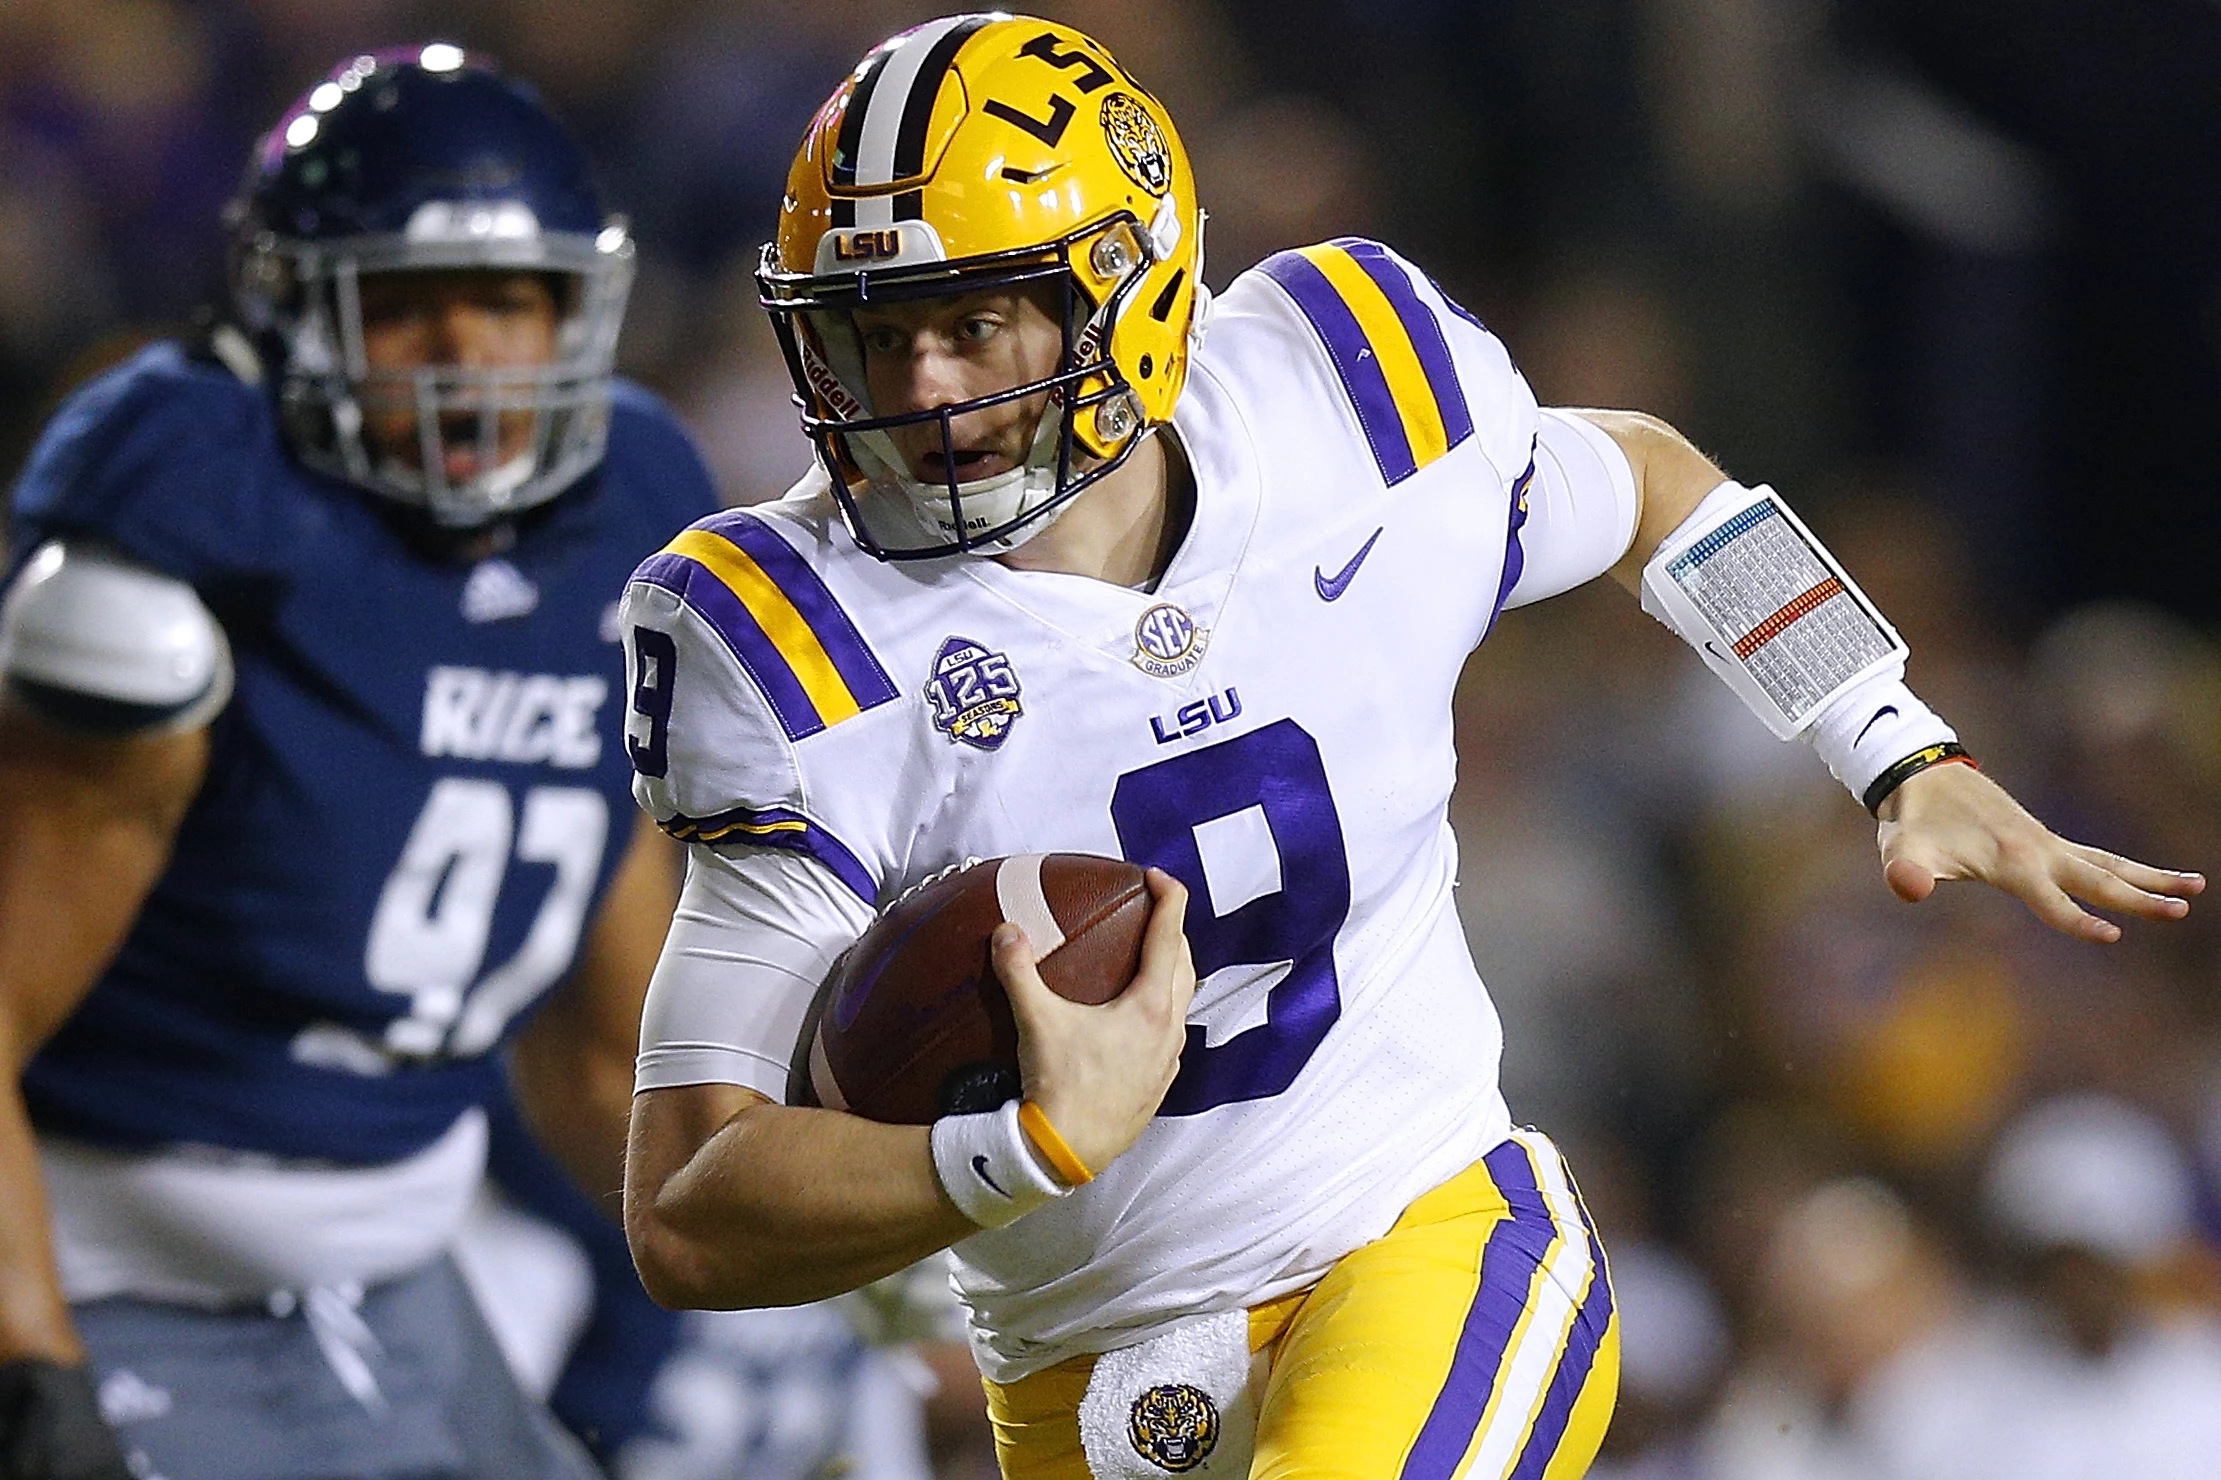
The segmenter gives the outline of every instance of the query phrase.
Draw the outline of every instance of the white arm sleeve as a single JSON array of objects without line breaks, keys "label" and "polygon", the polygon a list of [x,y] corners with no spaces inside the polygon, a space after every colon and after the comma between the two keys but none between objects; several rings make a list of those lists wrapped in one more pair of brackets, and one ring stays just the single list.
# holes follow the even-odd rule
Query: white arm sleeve
[{"label": "white arm sleeve", "polygon": [[686,883],[645,1001],[635,1091],[708,1083],[737,1084],[783,1103],[791,1059],[810,1003],[833,960],[871,924],[872,912],[829,868],[802,854],[738,847],[728,854],[698,844],[691,848]]},{"label": "white arm sleeve", "polygon": [[1639,511],[1633,469],[1616,441],[1600,427],[1570,411],[1542,407],[1534,452],[1535,472],[1527,493],[1527,517],[1519,538],[1525,564],[1505,605],[1521,606],[1570,590],[1609,570],[1632,546]]}]

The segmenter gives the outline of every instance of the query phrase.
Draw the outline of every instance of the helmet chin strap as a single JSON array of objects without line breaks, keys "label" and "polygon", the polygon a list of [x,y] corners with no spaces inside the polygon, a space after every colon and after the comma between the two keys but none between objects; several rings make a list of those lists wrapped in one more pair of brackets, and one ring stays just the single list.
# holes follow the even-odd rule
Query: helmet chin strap
[{"label": "helmet chin strap", "polygon": [[[965,517],[988,530],[1022,518],[1054,496],[1057,490],[1057,451],[1066,412],[1041,415],[1024,462],[1004,472],[957,485]],[[955,513],[946,485],[915,480],[885,432],[870,432],[855,437],[863,461],[873,464],[873,484],[896,493],[911,508],[923,529],[951,539],[960,538]],[[1001,537],[972,544],[974,553],[999,554],[1014,550],[1053,524],[1072,503],[1068,500]]]}]

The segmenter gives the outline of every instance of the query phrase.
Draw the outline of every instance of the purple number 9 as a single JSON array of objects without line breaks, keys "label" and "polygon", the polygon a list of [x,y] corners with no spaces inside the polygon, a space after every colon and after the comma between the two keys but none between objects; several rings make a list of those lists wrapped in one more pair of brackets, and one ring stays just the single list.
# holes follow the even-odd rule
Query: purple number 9
[{"label": "purple number 9", "polygon": [[1180,1069],[1159,1113],[1180,1116],[1279,1093],[1288,1088],[1342,1011],[1332,947],[1351,903],[1344,839],[1316,741],[1290,718],[1257,730],[1129,772],[1116,785],[1110,811],[1126,859],[1170,872],[1192,891],[1186,927],[1199,979],[1229,967],[1289,965],[1286,974],[1267,994],[1265,1021],[1210,1046],[1204,1027],[1190,1023]]}]

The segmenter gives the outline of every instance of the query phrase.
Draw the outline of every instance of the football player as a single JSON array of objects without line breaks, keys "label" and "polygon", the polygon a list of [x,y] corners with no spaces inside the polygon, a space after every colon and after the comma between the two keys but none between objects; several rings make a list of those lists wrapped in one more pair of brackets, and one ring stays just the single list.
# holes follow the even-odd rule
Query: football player
[{"label": "football player", "polygon": [[639,1004],[677,886],[671,846],[631,810],[613,601],[640,556],[716,505],[705,468],[665,407],[611,375],[633,247],[591,189],[580,151],[530,90],[451,45],[354,57],[287,112],[252,160],[236,210],[234,321],[196,343],[162,342],[74,395],[44,433],[13,495],[14,563],[0,632],[0,1034],[10,1067],[0,1099],[0,1476],[590,1475],[590,1461],[515,1390],[445,1251],[479,1181],[504,1046],[539,1130],[585,1187],[607,1199],[619,1182]]},{"label": "football player", "polygon": [[[1495,1086],[1501,1034],[1452,907],[1452,687],[1499,612],[1610,573],[1683,636],[1777,734],[1803,736],[1877,818],[1887,880],[1909,900],[1951,877],[1990,881],[2080,939],[2119,934],[2076,901],[2153,920],[2179,917],[2202,882],[2061,841],[2016,806],[1907,687],[1897,634],[1773,492],[1734,483],[1667,425],[1637,413],[1540,409],[1500,342],[1414,266],[1378,243],[1346,238],[1277,254],[1210,301],[1201,282],[1203,217],[1172,121],[1101,46],[1062,23],[971,14],[926,23],[873,50],[809,126],[760,276],[822,464],[782,502],[701,522],[636,571],[622,613],[633,668],[628,742],[643,804],[693,851],[683,902],[648,997],[626,1192],[631,1247],[651,1291],[670,1304],[793,1303],[858,1285],[950,1244],[1008,1476],[1577,1476],[1592,1457],[1614,1398],[1618,1341],[1605,1259],[1558,1152],[1512,1118]],[[885,902],[952,863],[1058,848],[1149,864],[1157,901],[1137,978],[1099,1009],[1049,994],[1033,966],[1057,927],[1017,873],[993,955],[1018,1019],[1023,1097],[920,1129],[780,1103],[812,986]]]}]

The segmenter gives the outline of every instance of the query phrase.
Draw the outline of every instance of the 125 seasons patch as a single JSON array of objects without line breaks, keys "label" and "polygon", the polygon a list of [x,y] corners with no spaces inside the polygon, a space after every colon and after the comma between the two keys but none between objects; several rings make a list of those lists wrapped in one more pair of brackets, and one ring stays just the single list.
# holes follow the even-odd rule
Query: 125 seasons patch
[{"label": "125 seasons patch", "polygon": [[1022,714],[1019,682],[1006,654],[991,651],[973,639],[952,635],[939,647],[925,692],[936,727],[953,740],[984,750],[998,749],[1016,719]]}]

